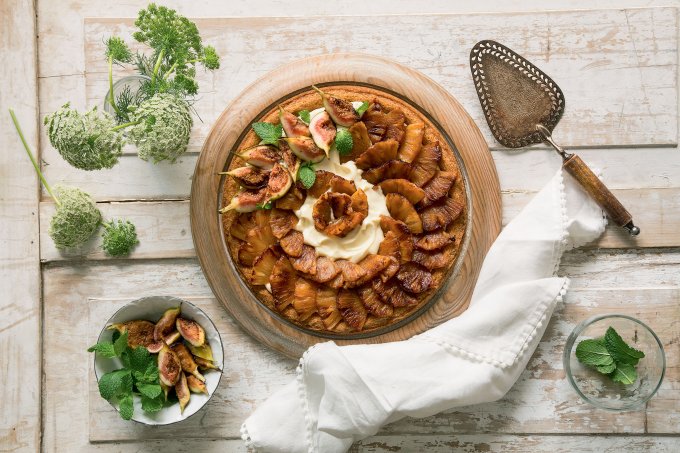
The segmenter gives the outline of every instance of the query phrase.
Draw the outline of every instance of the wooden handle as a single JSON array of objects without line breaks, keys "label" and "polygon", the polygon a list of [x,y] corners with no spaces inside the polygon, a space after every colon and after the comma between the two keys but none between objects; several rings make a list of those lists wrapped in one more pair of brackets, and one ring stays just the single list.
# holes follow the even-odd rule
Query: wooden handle
[{"label": "wooden handle", "polygon": [[592,197],[607,213],[611,220],[619,226],[626,227],[633,234],[638,234],[633,231],[639,232],[639,229],[633,225],[632,216],[621,203],[584,162],[578,155],[572,155],[563,162],[563,166],[582,186]]}]

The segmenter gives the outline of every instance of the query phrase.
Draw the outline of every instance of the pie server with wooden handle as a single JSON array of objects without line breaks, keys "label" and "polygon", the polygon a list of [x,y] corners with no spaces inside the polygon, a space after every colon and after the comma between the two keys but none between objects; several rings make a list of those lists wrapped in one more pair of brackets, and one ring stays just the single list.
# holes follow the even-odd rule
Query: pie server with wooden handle
[{"label": "pie server with wooden handle", "polygon": [[564,95],[552,79],[528,61],[510,49],[494,41],[484,40],[476,44],[471,51],[470,60],[473,81],[487,121],[496,140],[504,146],[510,148],[518,148],[537,143],[547,142],[562,156],[564,169],[571,174],[600,206],[605,210],[612,221],[624,228],[633,236],[639,235],[640,229],[633,224],[632,216],[621,203],[584,162],[577,155],[567,152],[555,143],[551,135],[552,131],[562,117],[565,105]]}]

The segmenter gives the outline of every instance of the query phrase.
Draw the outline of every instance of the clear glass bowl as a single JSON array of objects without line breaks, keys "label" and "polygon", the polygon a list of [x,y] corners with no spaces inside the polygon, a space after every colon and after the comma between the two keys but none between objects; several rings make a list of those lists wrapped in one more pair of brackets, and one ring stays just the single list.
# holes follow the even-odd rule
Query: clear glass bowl
[{"label": "clear glass bowl", "polygon": [[[145,81],[151,80],[148,76],[140,75],[129,75],[131,76],[126,76],[116,81],[113,85],[114,98],[118,96],[128,87],[132,95],[138,94],[140,88]],[[115,112],[109,101],[110,94],[110,90],[107,90],[106,96],[104,97],[103,110],[115,117]]]},{"label": "clear glass bowl", "polygon": [[[654,332],[642,322],[629,316],[620,314],[611,314],[592,317],[579,323],[568,337],[563,354],[563,364],[569,382],[582,399],[598,408],[614,411],[635,410],[644,405],[658,390],[664,377],[666,365],[665,356],[662,344]],[[613,381],[609,376],[599,373],[594,369],[584,365],[576,358],[575,351],[579,342],[585,339],[595,339],[603,337],[609,326],[614,328],[627,344],[645,353],[645,357],[640,360],[637,366],[638,379],[632,384],[626,385]]]}]

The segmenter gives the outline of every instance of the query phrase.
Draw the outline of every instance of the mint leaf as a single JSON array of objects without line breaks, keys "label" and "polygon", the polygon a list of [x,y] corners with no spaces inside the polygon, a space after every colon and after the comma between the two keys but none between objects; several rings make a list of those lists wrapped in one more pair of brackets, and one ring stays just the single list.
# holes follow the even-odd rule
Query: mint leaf
[{"label": "mint leaf", "polygon": [[87,349],[88,352],[95,352],[105,358],[112,358],[116,356],[114,349],[114,344],[110,342],[102,342],[96,344],[92,346]]},{"label": "mint leaf", "polygon": [[304,187],[308,189],[312,187],[316,179],[316,174],[314,170],[309,165],[305,165],[300,167],[298,171],[298,178]]},{"label": "mint leaf", "polygon": [[154,363],[149,363],[146,368],[143,372],[139,371],[133,371],[133,376],[137,382],[145,383],[150,384],[157,384],[159,381],[159,371],[157,365],[154,360]]},{"label": "mint leaf", "polygon": [[127,347],[127,343],[128,335],[127,331],[120,335],[120,336],[113,344],[114,352],[116,357],[120,357],[123,352]]},{"label": "mint leaf", "polygon": [[633,366],[637,365],[638,361],[646,355],[643,352],[633,348],[628,345],[616,331],[613,327],[609,327],[606,332],[604,338],[604,343],[609,353],[617,363],[624,364],[628,364]]},{"label": "mint leaf", "polygon": [[609,374],[613,372],[616,368],[616,363],[612,362],[611,364],[598,366],[595,367],[597,371],[603,374]]},{"label": "mint leaf", "polygon": [[146,412],[152,413],[160,411],[163,407],[164,403],[161,397],[150,398],[142,394],[141,399],[142,409]]},{"label": "mint leaf", "polygon": [[634,383],[637,379],[637,373],[635,368],[633,365],[625,363],[619,363],[611,376],[611,377],[615,382],[619,382],[625,385],[629,385]]},{"label": "mint leaf", "polygon": [[282,137],[283,129],[281,124],[275,125],[270,123],[264,122],[259,122],[257,123],[253,123],[252,127],[256,134],[259,136],[263,143],[275,145],[278,144],[278,140]]},{"label": "mint leaf", "polygon": [[153,360],[150,354],[146,348],[141,346],[130,350],[129,355],[129,367],[132,371],[136,371],[144,373],[147,369],[151,360]]},{"label": "mint leaf", "polygon": [[341,156],[349,154],[352,150],[353,146],[353,139],[351,133],[346,129],[338,129],[336,134],[335,141],[336,148]]},{"label": "mint leaf", "polygon": [[129,387],[131,391],[131,378],[129,370],[121,369],[122,370],[117,370],[104,374],[99,380],[98,385],[100,394],[103,398],[108,400],[122,393],[127,393]]},{"label": "mint leaf", "polygon": [[365,101],[359,106],[359,107],[355,109],[359,116],[360,118],[365,113],[369,106],[369,103]]},{"label": "mint leaf", "polygon": [[136,387],[142,395],[152,399],[158,397],[162,392],[161,386],[157,384],[147,384],[137,383]]},{"label": "mint leaf", "polygon": [[306,124],[308,125],[310,123],[311,119],[310,115],[310,111],[305,109],[298,112],[298,118]]},{"label": "mint leaf", "polygon": [[256,207],[258,209],[265,210],[269,210],[273,208],[273,203],[270,201],[267,202],[263,204],[257,204]]},{"label": "mint leaf", "polygon": [[607,349],[602,340],[587,339],[581,341],[577,346],[575,353],[578,360],[585,365],[596,366],[606,366],[611,365],[614,361]]},{"label": "mint leaf", "polygon": [[119,410],[121,418],[125,420],[131,420],[134,411],[133,398],[132,393],[130,393],[125,395],[120,399],[119,404]]}]

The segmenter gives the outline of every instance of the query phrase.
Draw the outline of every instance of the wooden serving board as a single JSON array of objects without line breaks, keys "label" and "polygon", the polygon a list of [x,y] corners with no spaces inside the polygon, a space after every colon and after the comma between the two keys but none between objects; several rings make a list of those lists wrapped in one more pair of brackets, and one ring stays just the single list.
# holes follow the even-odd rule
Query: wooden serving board
[{"label": "wooden serving board", "polygon": [[485,139],[471,118],[455,98],[432,80],[418,72],[384,58],[361,54],[327,54],[293,62],[273,71],[246,88],[226,109],[216,121],[204,145],[195,169],[191,194],[190,215],[194,245],[204,273],[216,297],[243,328],[263,343],[288,356],[298,357],[310,346],[326,339],[295,327],[269,312],[254,296],[236,273],[227,250],[218,213],[222,180],[217,174],[224,169],[230,153],[248,127],[280,100],[292,92],[316,84],[334,82],[351,82],[365,84],[395,92],[424,109],[451,139],[461,158],[469,197],[469,229],[462,244],[458,270],[439,297],[426,311],[409,323],[390,332],[361,339],[335,340],[338,344],[383,342],[403,340],[437,325],[459,314],[467,308],[484,256],[500,231],[501,223],[500,189],[495,167]]}]

